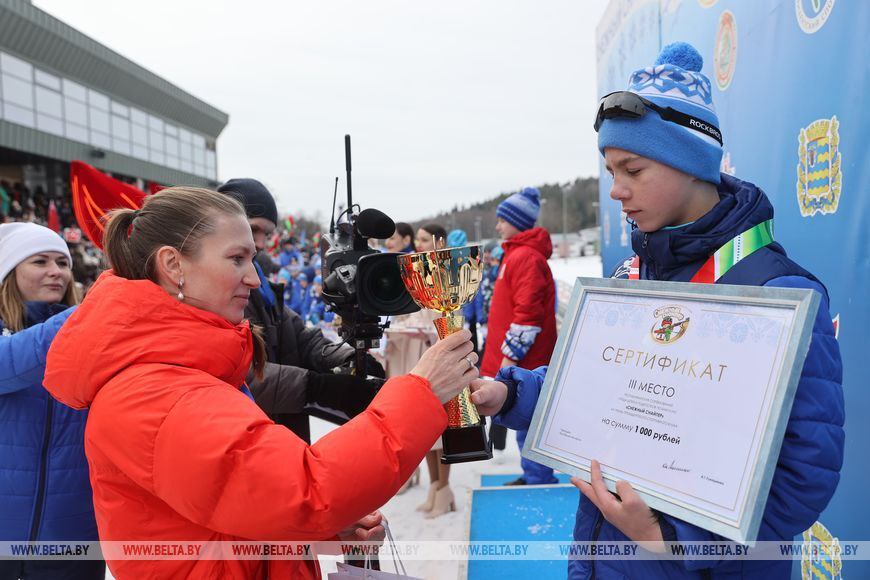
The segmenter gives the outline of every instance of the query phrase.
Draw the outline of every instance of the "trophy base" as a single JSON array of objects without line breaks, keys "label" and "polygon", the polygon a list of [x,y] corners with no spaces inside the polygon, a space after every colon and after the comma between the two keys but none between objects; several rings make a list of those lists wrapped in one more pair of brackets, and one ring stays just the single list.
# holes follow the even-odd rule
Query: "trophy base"
[{"label": "trophy base", "polygon": [[492,443],[488,440],[484,421],[482,421],[476,425],[467,427],[449,428],[442,434],[443,453],[440,463],[449,464],[492,459]]}]

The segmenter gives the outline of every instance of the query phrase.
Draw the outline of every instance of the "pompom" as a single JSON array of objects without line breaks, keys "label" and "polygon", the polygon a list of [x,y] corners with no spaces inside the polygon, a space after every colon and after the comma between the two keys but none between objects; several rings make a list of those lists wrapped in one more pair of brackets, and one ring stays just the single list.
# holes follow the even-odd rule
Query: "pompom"
[{"label": "pompom", "polygon": [[533,187],[526,187],[519,193],[522,195],[536,201],[539,201],[541,195],[538,189]]},{"label": "pompom", "polygon": [[662,50],[654,65],[669,64],[674,65],[682,68],[688,71],[700,72],[703,65],[703,58],[693,46],[684,42],[677,42],[666,45]]}]

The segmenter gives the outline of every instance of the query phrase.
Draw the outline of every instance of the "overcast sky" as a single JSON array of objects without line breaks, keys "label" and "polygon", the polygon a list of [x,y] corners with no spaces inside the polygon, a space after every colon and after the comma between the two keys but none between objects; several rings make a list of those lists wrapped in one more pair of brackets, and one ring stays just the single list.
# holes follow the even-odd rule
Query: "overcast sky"
[{"label": "overcast sky", "polygon": [[252,2],[205,0],[126,2],[103,0],[34,0],[34,4],[110,48],[229,114],[229,123],[217,142],[219,179],[247,176],[261,179],[277,197],[282,211],[329,214],[335,175],[340,177],[340,200],[345,192],[343,134],[352,134],[354,201],[365,207],[377,207],[398,221],[409,221],[529,185],[567,181],[598,174],[595,135],[591,127],[596,99],[595,30],[607,0],[506,0],[426,2],[371,0]]}]

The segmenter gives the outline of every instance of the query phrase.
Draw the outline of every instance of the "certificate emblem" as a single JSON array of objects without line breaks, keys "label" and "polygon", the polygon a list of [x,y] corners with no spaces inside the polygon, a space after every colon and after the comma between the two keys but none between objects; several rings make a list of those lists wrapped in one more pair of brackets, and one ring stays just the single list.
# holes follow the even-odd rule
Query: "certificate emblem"
[{"label": "certificate emblem", "polygon": [[674,343],[684,335],[688,329],[690,318],[688,311],[683,307],[673,305],[659,308],[654,311],[653,316],[655,320],[651,330],[651,334],[654,341],[660,344],[667,344]]}]

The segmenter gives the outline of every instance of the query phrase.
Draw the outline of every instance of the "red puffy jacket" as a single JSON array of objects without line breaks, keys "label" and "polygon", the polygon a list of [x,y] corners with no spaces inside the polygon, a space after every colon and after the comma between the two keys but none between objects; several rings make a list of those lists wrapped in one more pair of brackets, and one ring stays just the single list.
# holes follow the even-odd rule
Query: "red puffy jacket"
[{"label": "red puffy jacket", "polygon": [[488,330],[481,370],[481,375],[494,377],[498,371],[504,356],[501,350],[506,334],[511,324],[541,327],[541,331],[525,357],[517,363],[521,368],[533,369],[549,363],[556,341],[555,300],[555,287],[553,277],[547,261],[553,252],[550,234],[543,228],[537,227],[518,234],[503,243],[504,255],[494,287],[488,323]]},{"label": "red puffy jacket", "polygon": [[[240,389],[252,359],[252,336],[246,321],[236,327],[215,314],[179,302],[153,282],[125,280],[108,272],[102,275],[75,314],[63,326],[49,351],[44,384],[54,397],[73,408],[91,407],[84,438],[101,541],[142,541],[325,540],[384,504],[399,489],[446,426],[446,413],[424,379],[409,374],[389,380],[366,411],[310,447],[287,429],[274,424]],[[115,578],[263,578],[267,572],[267,562],[256,560],[109,560]],[[269,578],[318,578],[317,562],[274,560],[268,562]]]}]

